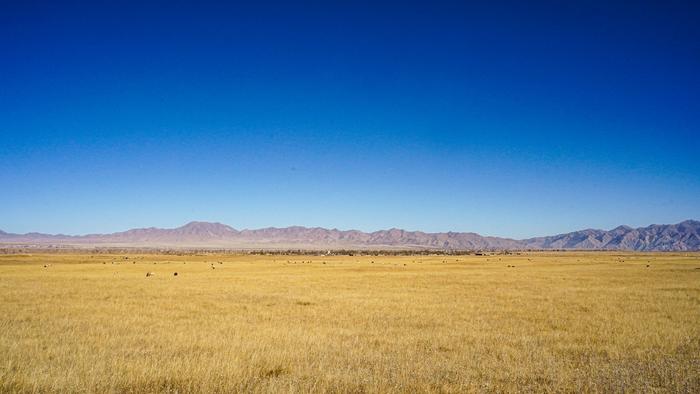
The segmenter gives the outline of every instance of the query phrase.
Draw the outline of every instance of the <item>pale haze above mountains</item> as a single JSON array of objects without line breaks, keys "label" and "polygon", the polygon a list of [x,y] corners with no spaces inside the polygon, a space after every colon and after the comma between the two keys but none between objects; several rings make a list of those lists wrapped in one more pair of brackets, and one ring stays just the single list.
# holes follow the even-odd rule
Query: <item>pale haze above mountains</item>
[{"label": "pale haze above mountains", "polygon": [[639,228],[620,226],[609,231],[588,229],[559,235],[518,240],[480,235],[475,233],[461,232],[429,233],[396,229],[383,230],[369,233],[355,230],[342,231],[337,229],[311,228],[297,226],[282,228],[267,228],[252,230],[237,230],[221,223],[201,222],[191,222],[175,229],[142,228],[109,234],[91,234],[79,236],[55,235],[37,233],[15,234],[0,231],[0,244],[34,246],[121,247],[212,248],[243,249],[428,249],[453,250],[496,250],[552,249],[660,251],[683,251],[700,250],[700,221],[689,220],[676,224],[651,226]]}]

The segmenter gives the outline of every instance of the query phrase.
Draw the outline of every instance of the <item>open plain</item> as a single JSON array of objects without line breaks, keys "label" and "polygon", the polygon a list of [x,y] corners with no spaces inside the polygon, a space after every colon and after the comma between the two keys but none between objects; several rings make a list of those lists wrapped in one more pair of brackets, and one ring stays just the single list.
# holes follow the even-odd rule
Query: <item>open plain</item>
[{"label": "open plain", "polygon": [[413,256],[348,256],[96,254],[0,254],[0,392],[423,392],[525,391],[530,392],[700,392],[700,253],[672,253],[552,252],[511,255]]}]

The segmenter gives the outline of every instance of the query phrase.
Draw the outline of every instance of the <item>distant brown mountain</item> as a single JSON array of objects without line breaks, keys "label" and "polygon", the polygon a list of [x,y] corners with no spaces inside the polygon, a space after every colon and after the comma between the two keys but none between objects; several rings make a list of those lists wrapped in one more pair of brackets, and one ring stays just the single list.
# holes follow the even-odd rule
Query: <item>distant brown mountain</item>
[{"label": "distant brown mountain", "polygon": [[521,242],[528,248],[547,249],[597,249],[620,250],[655,251],[677,251],[700,250],[700,221],[688,220],[677,224],[661,225],[652,225],[641,228],[633,228],[626,226],[620,226],[608,231],[591,229],[553,236],[528,239]]},{"label": "distant brown mountain", "polygon": [[677,224],[667,225],[656,225],[640,228],[621,226],[611,230],[583,230],[565,234],[521,240],[482,236],[478,234],[460,232],[430,233],[392,229],[368,233],[360,231],[302,227],[268,228],[249,230],[238,230],[220,223],[192,222],[175,229],[143,228],[108,234],[92,234],[80,236],[55,235],[38,233],[14,234],[0,231],[0,244],[98,246],[207,247],[230,248],[355,248],[360,249],[367,248],[420,249],[477,250],[500,249],[510,250],[533,249],[632,250],[643,251],[675,251],[700,250],[700,221],[689,220]]}]

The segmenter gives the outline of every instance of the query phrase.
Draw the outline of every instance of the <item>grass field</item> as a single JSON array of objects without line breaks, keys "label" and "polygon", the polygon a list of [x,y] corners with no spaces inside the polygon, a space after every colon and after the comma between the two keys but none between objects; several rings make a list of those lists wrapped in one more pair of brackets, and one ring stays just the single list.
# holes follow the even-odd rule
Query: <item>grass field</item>
[{"label": "grass field", "polygon": [[0,390],[4,392],[425,392],[523,391],[538,392],[700,392],[700,254],[536,253],[513,256],[437,256],[375,257],[371,256],[129,255],[52,254],[34,255],[0,255]]}]

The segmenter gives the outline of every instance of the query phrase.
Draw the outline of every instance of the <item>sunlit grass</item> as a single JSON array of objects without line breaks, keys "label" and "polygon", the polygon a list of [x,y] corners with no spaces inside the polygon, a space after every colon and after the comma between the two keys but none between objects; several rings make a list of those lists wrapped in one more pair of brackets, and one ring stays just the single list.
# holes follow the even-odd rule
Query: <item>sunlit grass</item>
[{"label": "sunlit grass", "polygon": [[131,255],[48,254],[28,256],[0,255],[0,390],[7,392],[238,392],[340,392],[589,391],[700,392],[700,254],[545,253],[514,256],[259,256],[239,255],[199,256]]}]

